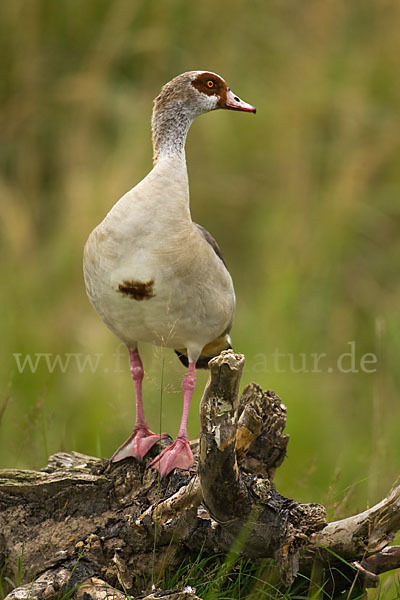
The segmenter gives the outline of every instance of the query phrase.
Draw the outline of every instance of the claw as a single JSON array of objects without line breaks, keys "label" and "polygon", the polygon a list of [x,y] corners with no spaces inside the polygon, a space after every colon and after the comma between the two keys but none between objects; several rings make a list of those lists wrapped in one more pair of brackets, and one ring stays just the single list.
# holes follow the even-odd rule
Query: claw
[{"label": "claw", "polygon": [[167,476],[173,469],[177,468],[185,470],[189,469],[193,463],[193,456],[188,439],[178,437],[173,444],[164,449],[158,457],[157,457],[151,462],[150,467],[160,471],[161,477]]}]

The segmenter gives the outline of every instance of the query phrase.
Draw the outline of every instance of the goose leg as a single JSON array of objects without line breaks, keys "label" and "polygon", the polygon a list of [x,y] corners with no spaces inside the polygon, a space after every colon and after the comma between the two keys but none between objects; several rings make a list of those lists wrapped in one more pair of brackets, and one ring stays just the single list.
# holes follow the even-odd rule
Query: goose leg
[{"label": "goose leg", "polygon": [[142,383],[144,375],[143,365],[137,349],[133,350],[129,350],[130,364],[130,369],[135,389],[136,397],[136,424],[132,434],[117,450],[113,455],[111,459],[112,462],[117,462],[127,457],[133,457],[142,460],[151,447],[167,434],[156,434],[150,430],[144,416],[142,396]]},{"label": "goose leg", "polygon": [[176,439],[173,444],[164,449],[159,456],[154,459],[150,465],[151,468],[159,470],[162,477],[168,475],[173,469],[178,468],[186,470],[193,464],[193,455],[190,446],[187,431],[187,423],[191,401],[196,382],[196,377],[195,362],[190,362],[186,373],[182,382],[182,387],[184,395],[184,401],[183,410],[180,428]]}]

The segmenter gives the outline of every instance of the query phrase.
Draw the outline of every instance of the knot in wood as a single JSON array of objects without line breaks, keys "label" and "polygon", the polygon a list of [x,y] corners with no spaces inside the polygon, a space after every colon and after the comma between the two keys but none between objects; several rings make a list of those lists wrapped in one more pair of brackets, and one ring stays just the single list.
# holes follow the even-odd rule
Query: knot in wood
[{"label": "knot in wood", "polygon": [[251,490],[263,503],[267,503],[271,497],[271,490],[272,486],[269,480],[259,477],[258,477],[251,483]]}]

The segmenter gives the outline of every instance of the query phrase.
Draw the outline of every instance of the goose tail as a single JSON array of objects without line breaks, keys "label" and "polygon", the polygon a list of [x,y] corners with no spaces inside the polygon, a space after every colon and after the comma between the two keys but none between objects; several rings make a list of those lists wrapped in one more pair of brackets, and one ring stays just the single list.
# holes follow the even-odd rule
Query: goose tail
[{"label": "goose tail", "polygon": [[[232,349],[230,336],[226,334],[209,343],[204,347],[196,363],[196,369],[207,369],[209,361],[213,358],[217,356],[224,350]],[[186,349],[179,349],[175,351],[179,359],[185,367],[188,367],[188,358]]]}]

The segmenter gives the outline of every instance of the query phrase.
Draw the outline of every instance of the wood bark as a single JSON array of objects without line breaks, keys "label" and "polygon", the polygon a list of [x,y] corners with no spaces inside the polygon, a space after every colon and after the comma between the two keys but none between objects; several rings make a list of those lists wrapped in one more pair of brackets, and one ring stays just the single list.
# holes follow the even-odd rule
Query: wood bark
[{"label": "wood bark", "polygon": [[[148,590],[147,599],[164,597],[157,589],[166,570],[202,553],[212,555],[230,551],[257,560],[272,558],[284,584],[291,585],[300,573],[317,582],[320,578],[334,594],[344,590],[360,590],[377,585],[379,573],[400,567],[400,547],[389,545],[400,526],[400,486],[395,487],[379,504],[357,515],[327,524],[325,508],[318,504],[303,504],[280,495],[273,483],[274,473],[284,460],[289,437],[285,434],[286,408],[275,393],[250,383],[239,398],[238,392],[244,357],[227,350],[210,362],[210,375],[201,403],[201,439],[191,443],[197,462],[191,471],[176,471],[160,481],[157,472],[146,468],[159,449],[153,448],[142,464],[131,458],[115,464],[77,453],[60,453],[50,457],[48,466],[41,471],[0,470],[0,573],[8,600],[31,598],[47,600],[67,594],[79,600],[104,600],[110,596],[120,600],[128,594],[134,596]],[[170,600],[195,599],[195,591],[189,589],[167,593]]]}]

